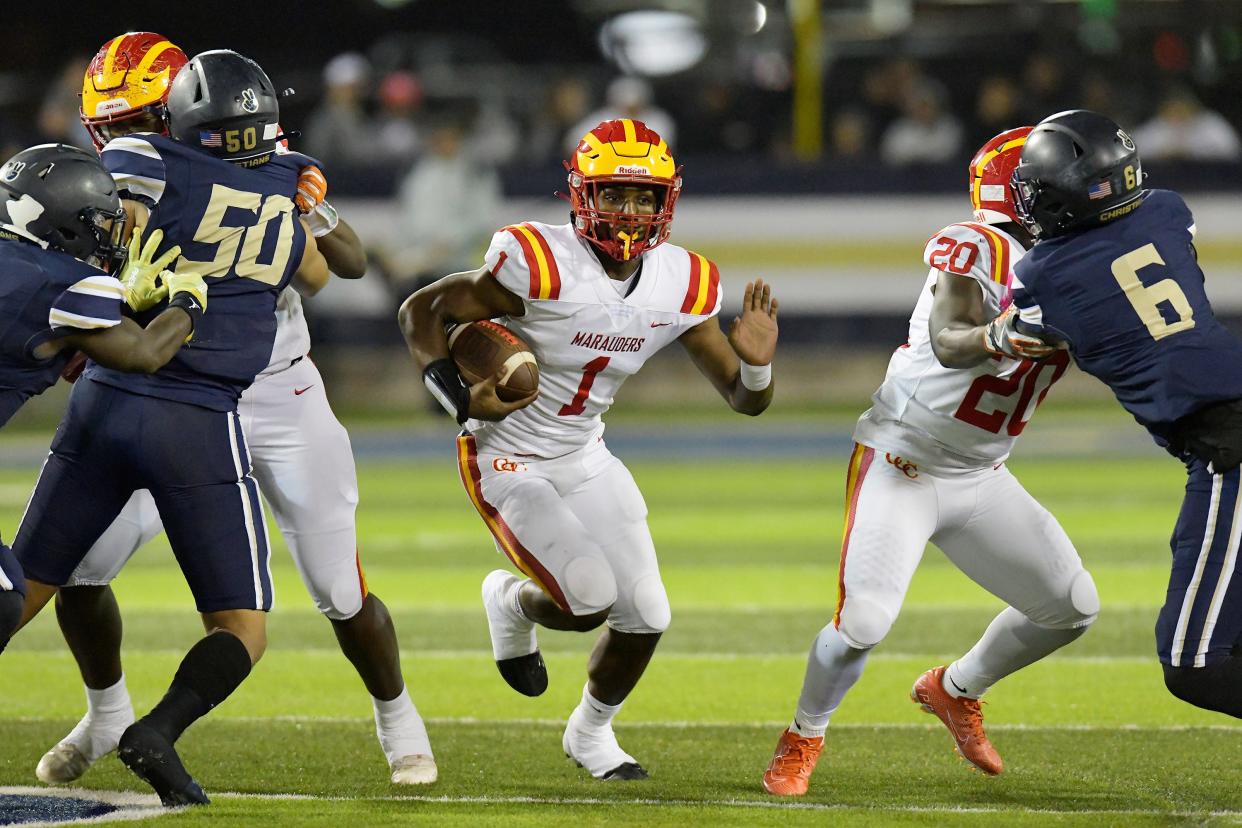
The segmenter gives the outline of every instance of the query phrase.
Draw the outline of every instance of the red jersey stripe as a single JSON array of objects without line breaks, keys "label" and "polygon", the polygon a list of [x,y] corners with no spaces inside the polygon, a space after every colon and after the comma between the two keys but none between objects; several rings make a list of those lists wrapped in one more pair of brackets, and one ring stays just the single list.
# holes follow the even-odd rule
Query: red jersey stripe
[{"label": "red jersey stripe", "polygon": [[537,298],[554,300],[559,298],[560,285],[561,283],[558,265],[546,240],[538,230],[528,222],[522,225],[534,236],[542,251],[547,267],[549,285],[546,296],[542,294]]},{"label": "red jersey stripe", "polygon": [[713,262],[709,261],[710,269],[710,281],[706,301],[700,312],[706,315],[710,315],[715,308],[718,299],[719,291],[720,275],[717,265]]},{"label": "red jersey stripe", "polygon": [[516,227],[512,226],[504,228],[518,240],[524,255],[529,271],[529,289],[528,298],[538,299],[540,295],[541,283],[541,268],[533,247],[526,234]]},{"label": "red jersey stripe", "polygon": [[702,258],[693,252],[687,251],[689,257],[690,271],[688,289],[681,308],[681,313],[691,313],[697,300],[700,289],[700,283],[703,277],[702,270]]}]

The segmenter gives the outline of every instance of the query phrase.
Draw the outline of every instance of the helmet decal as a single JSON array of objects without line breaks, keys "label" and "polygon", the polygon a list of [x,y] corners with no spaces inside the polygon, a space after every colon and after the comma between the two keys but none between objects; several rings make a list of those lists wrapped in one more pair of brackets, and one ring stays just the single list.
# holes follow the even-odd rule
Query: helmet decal
[{"label": "helmet decal", "polygon": [[976,152],[969,165],[969,192],[976,221],[989,224],[1019,223],[1009,184],[1014,168],[1018,165],[1021,151],[1032,128],[1025,126],[1003,132],[990,139]]},{"label": "helmet decal", "polygon": [[[92,59],[85,73],[81,94],[80,117],[98,151],[112,137],[134,130],[135,126],[116,126],[120,122],[135,119],[149,112],[162,119],[164,106],[172,81],[188,60],[184,52],[160,34],[149,32],[128,32],[106,42]],[[144,131],[149,131],[150,122],[143,122]]]}]

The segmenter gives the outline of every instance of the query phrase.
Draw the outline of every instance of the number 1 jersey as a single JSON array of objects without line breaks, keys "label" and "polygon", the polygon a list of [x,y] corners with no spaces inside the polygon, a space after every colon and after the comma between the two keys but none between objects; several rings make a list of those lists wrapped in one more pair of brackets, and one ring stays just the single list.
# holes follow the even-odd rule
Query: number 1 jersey
[{"label": "number 1 jersey", "polygon": [[698,254],[667,242],[641,255],[641,266],[629,284],[615,281],[605,273],[592,247],[576,235],[572,226],[526,222],[495,233],[484,262],[501,285],[524,300],[525,315],[498,319],[528,343],[538,360],[540,395],[534,403],[497,422],[468,421],[467,428],[476,438],[480,451],[548,458],[562,456],[585,446],[603,434],[602,417],[625,379],[637,372],[650,357],[693,327],[717,316],[722,301],[717,265]]},{"label": "number 1 jersey", "polygon": [[[92,365],[85,376],[133,393],[179,401],[219,411],[233,411],[240,395],[269,363],[276,335],[278,297],[299,267],[306,243],[306,231],[298,219],[294,202],[300,168],[313,161],[297,153],[272,154],[252,160],[245,166],[224,161],[160,135],[136,134],[111,140],[100,157],[123,197],[142,202],[151,210],[147,233],[159,228],[165,233],[160,253],[178,243],[183,253],[173,266],[177,271],[197,271],[208,281],[208,307],[190,343],[153,375],[128,374]],[[137,317],[144,324],[164,309],[163,304]]]},{"label": "number 1 jersey", "polygon": [[931,346],[929,326],[934,287],[940,271],[975,280],[982,292],[985,314],[990,319],[1008,307],[1012,267],[1026,252],[1015,239],[993,226],[970,222],[950,225],[931,238],[925,249],[924,260],[931,268],[909,323],[908,341],[894,352],[883,383],[873,396],[873,405],[859,420],[853,437],[856,441],[896,455],[943,468],[971,469],[1002,462],[1049,388],[1066,370],[1069,356],[1062,351],[1042,362],[991,357],[970,368],[947,368],[938,361]]}]

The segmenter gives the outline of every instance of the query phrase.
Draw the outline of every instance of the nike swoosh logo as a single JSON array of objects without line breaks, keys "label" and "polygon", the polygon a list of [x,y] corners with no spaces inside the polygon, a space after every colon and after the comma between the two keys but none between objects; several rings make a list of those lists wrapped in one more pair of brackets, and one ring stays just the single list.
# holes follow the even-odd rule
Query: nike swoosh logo
[{"label": "nike swoosh logo", "polygon": [[294,389],[294,394],[298,396],[301,395],[315,386],[311,385],[301,389]]},{"label": "nike swoosh logo", "polygon": [[656,328],[665,326],[669,326],[675,323],[670,322],[653,322],[649,324],[651,328]]},{"label": "nike swoosh logo", "polygon": [[949,678],[949,682],[959,693],[964,694],[968,692],[966,688],[962,687],[955,682],[950,676]]}]

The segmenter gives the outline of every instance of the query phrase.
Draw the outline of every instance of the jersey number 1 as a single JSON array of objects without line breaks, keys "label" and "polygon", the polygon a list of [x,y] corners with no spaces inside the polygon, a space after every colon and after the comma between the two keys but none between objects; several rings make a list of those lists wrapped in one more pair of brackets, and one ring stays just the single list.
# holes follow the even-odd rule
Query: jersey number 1
[{"label": "jersey number 1", "polygon": [[587,363],[583,368],[584,373],[574,397],[570,403],[562,406],[558,412],[558,416],[574,416],[584,413],[585,405],[596,376],[606,368],[610,361],[610,357],[600,356]]}]

